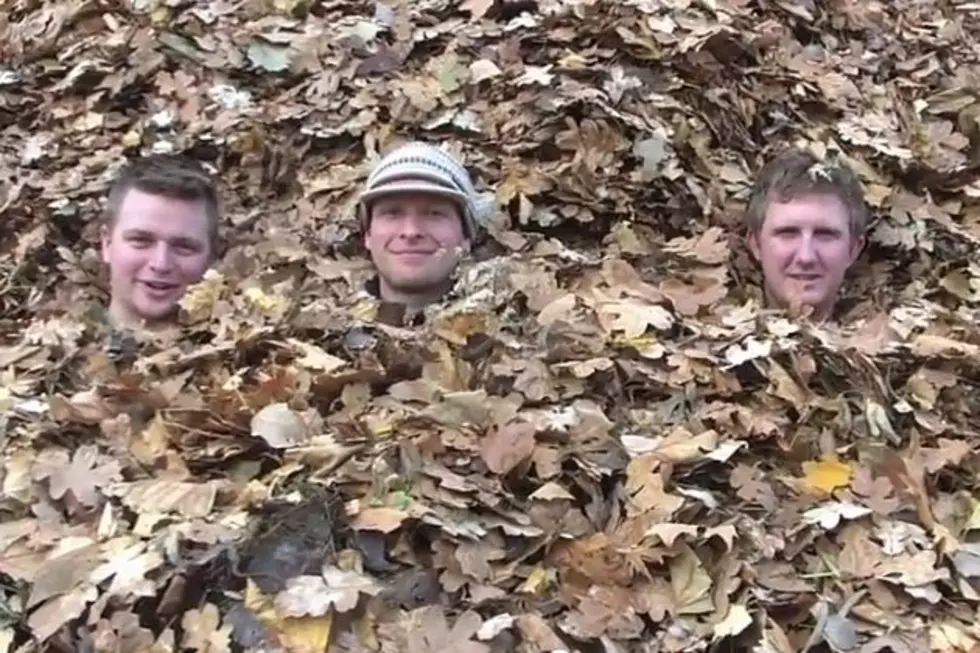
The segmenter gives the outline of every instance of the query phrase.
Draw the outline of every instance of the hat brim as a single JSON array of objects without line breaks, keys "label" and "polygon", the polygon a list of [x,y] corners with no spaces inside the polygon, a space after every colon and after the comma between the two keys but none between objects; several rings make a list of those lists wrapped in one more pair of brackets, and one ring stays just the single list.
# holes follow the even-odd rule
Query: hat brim
[{"label": "hat brim", "polygon": [[462,207],[466,207],[467,195],[442,185],[419,179],[394,181],[364,192],[360,196],[360,202],[367,202],[394,195],[416,193],[433,195],[454,201]]}]

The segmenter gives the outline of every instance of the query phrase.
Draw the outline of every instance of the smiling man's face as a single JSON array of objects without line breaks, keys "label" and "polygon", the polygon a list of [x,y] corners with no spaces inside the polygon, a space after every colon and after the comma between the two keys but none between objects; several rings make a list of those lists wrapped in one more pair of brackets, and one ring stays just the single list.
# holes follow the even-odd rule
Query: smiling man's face
[{"label": "smiling man's face", "polygon": [[428,299],[434,298],[448,289],[452,274],[466,241],[460,210],[456,203],[439,195],[421,193],[401,193],[380,197],[370,206],[370,221],[363,240],[377,269],[383,300],[409,302],[412,296]]},{"label": "smiling man's face", "polygon": [[120,204],[113,225],[105,228],[102,235],[102,256],[110,271],[111,299],[109,313],[122,327],[163,321],[173,316],[188,286],[201,280],[212,259],[208,212],[204,201],[191,201],[154,194],[133,188],[128,191]]},{"label": "smiling man's face", "polygon": [[817,317],[825,318],[831,314],[838,292],[847,271],[861,253],[864,238],[853,235],[847,210],[840,198],[830,194],[812,194],[800,196],[787,202],[772,201],[768,204],[761,228],[749,236],[749,246],[756,259],[760,262],[764,276],[767,296],[778,305],[785,307],[798,304],[813,306]]}]

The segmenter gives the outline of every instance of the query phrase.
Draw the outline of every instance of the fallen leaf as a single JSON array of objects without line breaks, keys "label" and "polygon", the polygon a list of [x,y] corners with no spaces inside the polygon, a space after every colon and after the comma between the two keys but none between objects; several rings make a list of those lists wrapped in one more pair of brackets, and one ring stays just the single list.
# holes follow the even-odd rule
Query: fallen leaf
[{"label": "fallen leaf", "polygon": [[374,595],[382,588],[369,578],[359,573],[341,570],[334,567],[324,567],[322,576],[298,576],[288,580],[284,591],[275,597],[275,606],[281,615],[292,617],[320,616],[328,614],[331,609],[340,612],[349,612],[355,608],[362,594]]},{"label": "fallen leaf", "polygon": [[841,487],[847,487],[850,483],[852,471],[850,465],[831,459],[824,459],[819,461],[808,461],[803,463],[804,481],[807,487],[813,490],[828,494]]},{"label": "fallen leaf", "polygon": [[746,608],[739,604],[733,604],[729,609],[724,619],[713,626],[713,639],[716,640],[737,635],[753,624],[753,619]]},{"label": "fallen leaf", "polygon": [[254,437],[259,437],[266,441],[272,447],[281,449],[292,448],[304,443],[308,440],[307,425],[301,417],[284,403],[273,403],[266,406],[253,416],[251,423],[251,432]]},{"label": "fallen leaf", "polygon": [[41,455],[34,468],[34,477],[39,480],[48,479],[50,496],[57,501],[69,493],[80,503],[89,507],[98,505],[100,495],[99,488],[105,487],[119,478],[121,469],[118,462],[101,457],[96,445],[82,445],[70,459],[68,453],[62,450],[48,450]]},{"label": "fallen leaf", "polygon": [[534,450],[535,442],[535,429],[532,425],[521,422],[515,422],[491,430],[483,439],[481,443],[481,456],[490,471],[495,474],[504,475],[508,473],[530,457]]}]

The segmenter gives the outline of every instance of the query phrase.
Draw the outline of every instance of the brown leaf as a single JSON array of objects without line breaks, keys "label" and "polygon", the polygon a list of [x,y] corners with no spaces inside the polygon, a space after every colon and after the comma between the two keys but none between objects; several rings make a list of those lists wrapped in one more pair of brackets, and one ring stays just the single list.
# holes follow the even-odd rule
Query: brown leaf
[{"label": "brown leaf", "polygon": [[69,493],[81,504],[91,507],[96,506],[99,501],[99,488],[104,487],[119,479],[120,465],[115,461],[103,458],[99,454],[97,445],[86,445],[79,447],[71,459],[66,451],[60,450],[48,450],[42,453],[34,469],[34,477],[39,480],[48,479],[50,496],[57,501]]},{"label": "brown leaf", "polygon": [[481,441],[481,456],[490,471],[499,475],[505,475],[529,458],[533,453],[535,445],[535,428],[527,423],[513,422],[506,425],[492,429]]}]

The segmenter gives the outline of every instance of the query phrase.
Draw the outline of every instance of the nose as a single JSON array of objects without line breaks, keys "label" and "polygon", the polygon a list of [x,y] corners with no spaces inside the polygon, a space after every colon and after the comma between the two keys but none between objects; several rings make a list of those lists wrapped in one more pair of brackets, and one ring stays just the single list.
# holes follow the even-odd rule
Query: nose
[{"label": "nose", "polygon": [[415,238],[423,235],[424,231],[422,227],[422,218],[416,211],[408,211],[403,217],[400,223],[399,236],[403,238]]},{"label": "nose", "polygon": [[154,248],[149,264],[152,269],[159,271],[168,271],[174,266],[174,255],[171,247],[166,242],[159,242]]},{"label": "nose", "polygon": [[800,237],[795,257],[799,263],[811,263],[816,262],[817,259],[815,245],[811,234],[805,234]]}]

